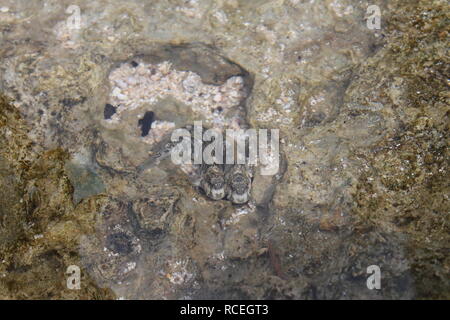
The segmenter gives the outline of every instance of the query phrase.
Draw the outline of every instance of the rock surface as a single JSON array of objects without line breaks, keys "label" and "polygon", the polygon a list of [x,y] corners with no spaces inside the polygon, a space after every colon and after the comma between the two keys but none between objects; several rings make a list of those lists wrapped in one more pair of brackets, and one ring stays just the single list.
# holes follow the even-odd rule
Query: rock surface
[{"label": "rock surface", "polygon": [[[103,299],[125,298],[150,299],[347,299],[450,298],[448,150],[449,113],[448,4],[442,1],[381,1],[382,23],[380,31],[367,29],[367,4],[348,0],[303,1],[295,0],[241,1],[237,0],[155,1],[1,1],[0,35],[0,298]],[[275,176],[254,175],[251,203],[238,206],[226,201],[213,201],[197,191],[180,168],[168,161],[139,172],[160,132],[183,126],[197,119],[226,126],[279,129],[283,164]],[[81,267],[81,290],[66,289],[66,270],[69,265]],[[366,284],[370,264],[381,267],[382,290],[369,290]],[[74,26],[65,10],[72,4],[80,6],[80,26]],[[153,111],[147,134],[143,136],[141,119]],[[148,88],[135,75],[145,63]]]}]

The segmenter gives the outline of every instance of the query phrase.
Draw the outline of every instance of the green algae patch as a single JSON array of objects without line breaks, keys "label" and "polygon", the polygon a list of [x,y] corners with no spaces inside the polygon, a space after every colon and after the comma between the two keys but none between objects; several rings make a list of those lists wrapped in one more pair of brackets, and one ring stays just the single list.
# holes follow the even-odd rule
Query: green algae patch
[{"label": "green algae patch", "polygon": [[367,171],[361,176],[357,187],[355,216],[360,223],[357,228],[370,226],[398,234],[406,235],[405,247],[407,251],[416,287],[418,298],[435,298],[448,299],[450,290],[448,276],[450,265],[450,260],[448,255],[450,239],[450,205],[448,199],[449,189],[448,151],[443,134],[435,129],[429,128],[428,130],[410,131],[398,137],[392,142],[384,145],[369,158],[371,169]]},{"label": "green algae patch", "polygon": [[68,290],[66,283],[67,279],[66,270],[69,265],[81,265],[78,253],[78,239],[81,234],[91,232],[91,225],[102,199],[101,197],[87,199],[77,207],[72,204],[73,188],[64,169],[64,164],[69,155],[62,149],[43,151],[33,145],[27,136],[27,128],[18,111],[5,97],[0,95],[0,261],[0,299],[111,299],[115,297],[110,290],[98,288],[88,275],[81,272],[81,290]]},{"label": "green algae patch", "polygon": [[450,258],[448,254],[450,247],[450,206],[448,197],[450,193],[449,180],[449,130],[448,57],[446,53],[448,29],[443,23],[447,18],[448,5],[438,1],[413,3],[405,12],[392,18],[388,26],[391,33],[386,49],[361,69],[365,79],[351,85],[358,89],[356,96],[361,102],[370,97],[375,97],[392,108],[396,128],[388,132],[387,138],[371,148],[369,152],[357,154],[368,164],[359,179],[354,197],[356,203],[354,214],[358,231],[374,229],[405,236],[402,244],[406,250],[416,291],[416,298],[429,299],[450,299]]}]

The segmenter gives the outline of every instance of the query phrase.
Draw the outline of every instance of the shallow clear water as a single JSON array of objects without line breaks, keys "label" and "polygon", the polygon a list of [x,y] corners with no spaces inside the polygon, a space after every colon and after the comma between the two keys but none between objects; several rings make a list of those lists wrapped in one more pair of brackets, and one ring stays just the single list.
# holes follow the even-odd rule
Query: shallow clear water
[{"label": "shallow clear water", "polygon": [[[381,1],[380,29],[366,2],[345,0],[303,1],[299,0],[249,1],[232,0],[108,1],[0,1],[0,92],[2,96],[0,172],[1,197],[0,298],[211,299],[351,299],[448,298],[448,134],[448,74],[444,24],[447,4],[441,1],[404,2]],[[201,119],[208,126],[280,130],[281,160],[278,173],[272,176],[254,174],[250,202],[240,206],[226,200],[212,201],[194,182],[187,169],[174,165],[168,158],[156,164],[148,162],[172,129],[190,124]],[[81,290],[69,290],[66,285],[68,266],[80,267]],[[367,280],[378,266],[381,273],[381,289],[368,289]],[[142,119],[153,111],[153,123],[143,138]]]}]

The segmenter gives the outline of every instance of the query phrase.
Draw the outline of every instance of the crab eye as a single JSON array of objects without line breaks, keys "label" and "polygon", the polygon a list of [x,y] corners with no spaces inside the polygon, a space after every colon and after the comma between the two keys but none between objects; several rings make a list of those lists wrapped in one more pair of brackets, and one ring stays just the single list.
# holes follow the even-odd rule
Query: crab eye
[{"label": "crab eye", "polygon": [[222,188],[224,184],[224,179],[221,177],[213,177],[210,181],[211,185],[216,189]]},{"label": "crab eye", "polygon": [[233,179],[233,182],[236,183],[243,183],[245,181],[244,177],[240,174],[236,175],[235,175]]}]

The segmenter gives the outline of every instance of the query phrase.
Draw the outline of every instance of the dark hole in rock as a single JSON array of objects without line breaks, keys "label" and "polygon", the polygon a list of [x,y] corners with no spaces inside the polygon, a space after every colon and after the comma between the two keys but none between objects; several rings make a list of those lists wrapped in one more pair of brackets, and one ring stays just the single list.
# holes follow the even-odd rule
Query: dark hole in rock
[{"label": "dark hole in rock", "polygon": [[220,106],[218,107],[214,109],[213,108],[213,112],[219,114],[217,113],[221,113],[223,110],[224,109]]},{"label": "dark hole in rock", "polygon": [[104,110],[104,119],[110,119],[116,112],[116,107],[110,104],[106,104]]},{"label": "dark hole in rock", "polygon": [[163,238],[161,237],[165,236],[165,231],[159,228],[154,228],[156,229],[147,230],[143,231],[142,234],[149,239],[155,240],[158,239]]},{"label": "dark hole in rock", "polygon": [[141,136],[143,137],[147,136],[151,128],[151,124],[153,123],[154,119],[154,112],[150,111],[147,111],[144,116],[143,118],[138,121],[138,126],[142,127],[141,128]]},{"label": "dark hole in rock", "polygon": [[132,252],[133,250],[133,246],[131,236],[130,236],[125,233],[120,232],[118,233],[114,233],[107,236],[106,244],[107,248],[116,253],[124,254],[128,254]]}]

